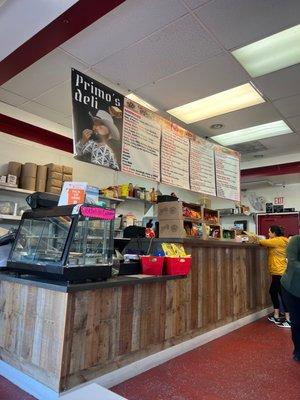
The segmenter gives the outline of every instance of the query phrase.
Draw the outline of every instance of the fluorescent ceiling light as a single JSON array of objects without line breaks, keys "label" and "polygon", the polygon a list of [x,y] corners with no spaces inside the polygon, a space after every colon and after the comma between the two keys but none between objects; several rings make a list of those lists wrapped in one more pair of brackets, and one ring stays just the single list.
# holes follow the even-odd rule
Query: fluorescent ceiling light
[{"label": "fluorescent ceiling light", "polygon": [[155,112],[159,110],[155,108],[155,107],[145,101],[133,93],[131,93],[125,97],[127,97],[129,99],[134,101],[148,109]]},{"label": "fluorescent ceiling light", "polygon": [[300,25],[298,25],[243,47],[232,52],[232,54],[243,67],[244,67],[251,77],[256,77],[294,65],[300,62]]},{"label": "fluorescent ceiling light", "polygon": [[287,124],[283,120],[277,121],[248,128],[230,132],[223,134],[211,137],[215,141],[224,146],[228,146],[241,143],[273,137],[285,134],[292,133],[292,131]]},{"label": "fluorescent ceiling light", "polygon": [[206,119],[248,107],[264,102],[264,100],[251,84],[248,83],[243,85],[227,90],[205,98],[200,99],[172,109],[168,110],[168,113],[188,124]]}]

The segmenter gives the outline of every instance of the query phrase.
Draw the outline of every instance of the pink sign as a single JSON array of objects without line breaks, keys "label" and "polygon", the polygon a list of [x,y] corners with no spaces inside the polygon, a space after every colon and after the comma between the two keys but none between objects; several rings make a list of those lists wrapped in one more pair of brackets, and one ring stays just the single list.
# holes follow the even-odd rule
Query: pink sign
[{"label": "pink sign", "polygon": [[82,216],[88,217],[101,219],[108,220],[113,220],[115,217],[115,210],[102,208],[100,207],[91,207],[81,206],[80,211]]}]

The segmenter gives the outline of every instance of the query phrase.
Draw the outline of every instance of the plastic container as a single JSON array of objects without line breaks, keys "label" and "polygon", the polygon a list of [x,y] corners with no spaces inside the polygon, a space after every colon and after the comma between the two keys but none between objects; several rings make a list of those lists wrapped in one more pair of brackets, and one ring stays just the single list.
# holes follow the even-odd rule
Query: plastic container
[{"label": "plastic container", "polygon": [[165,274],[170,275],[188,275],[190,271],[191,263],[192,260],[191,257],[165,257]]},{"label": "plastic container", "polygon": [[165,257],[161,256],[142,256],[140,257],[142,268],[142,273],[146,275],[162,275],[164,262]]}]

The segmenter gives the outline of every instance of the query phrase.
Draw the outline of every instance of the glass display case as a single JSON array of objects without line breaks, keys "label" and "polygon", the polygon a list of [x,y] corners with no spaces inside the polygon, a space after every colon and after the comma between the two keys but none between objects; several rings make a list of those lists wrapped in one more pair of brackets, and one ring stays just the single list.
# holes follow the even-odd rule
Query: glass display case
[{"label": "glass display case", "polygon": [[24,212],[17,234],[16,239],[12,247],[7,264],[8,269],[20,273],[37,274],[68,281],[80,281],[86,279],[105,279],[111,276],[113,248],[113,233],[115,214],[115,209],[85,204],[81,205],[61,206],[48,209],[39,209]]}]

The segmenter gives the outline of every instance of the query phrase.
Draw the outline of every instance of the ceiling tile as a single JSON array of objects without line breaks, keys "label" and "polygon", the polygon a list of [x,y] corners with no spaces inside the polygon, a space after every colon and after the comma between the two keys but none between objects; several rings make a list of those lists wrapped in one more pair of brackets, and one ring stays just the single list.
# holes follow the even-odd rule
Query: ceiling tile
[{"label": "ceiling tile", "polygon": [[187,10],[179,0],[127,0],[122,4],[65,43],[61,46],[69,52],[84,61],[90,65],[94,65],[103,59],[128,46],[140,40],[181,16],[187,13]]},{"label": "ceiling tile", "polygon": [[[201,131],[201,136],[205,136],[210,137],[224,133],[242,129],[249,127],[266,123],[271,122],[282,119],[281,115],[278,112],[271,103],[263,103],[261,104],[218,116],[192,124],[190,126],[191,131],[195,130],[200,133]],[[214,124],[223,124],[224,128],[219,129],[215,130],[209,127]]]},{"label": "ceiling tile", "polygon": [[219,47],[207,34],[200,26],[192,16],[188,15],[167,26],[167,27],[136,44],[113,55],[107,58],[93,68],[99,73],[114,81],[118,81],[122,85],[133,90],[138,87],[157,80],[174,73],[189,67],[221,52]]},{"label": "ceiling tile", "polygon": [[211,0],[182,0],[190,9],[194,9],[209,2],[209,1],[213,1]]},{"label": "ceiling tile", "polygon": [[274,106],[281,112],[284,117],[292,117],[300,115],[300,94],[293,96],[289,97],[280,99],[273,102]]},{"label": "ceiling tile", "polygon": [[72,108],[71,85],[71,80],[57,86],[34,99],[35,102],[43,105],[59,112],[66,115],[72,115]]},{"label": "ceiling tile", "polygon": [[300,93],[300,64],[295,65],[257,78],[253,80],[255,84],[263,93],[267,97],[272,100],[292,96]]},{"label": "ceiling tile", "polygon": [[86,66],[67,54],[63,51],[59,49],[56,49],[11,79],[2,86],[4,88],[25,97],[29,99],[35,98],[59,84],[71,78],[71,67],[82,70],[86,69]]},{"label": "ceiling tile", "polygon": [[[300,152],[300,135],[296,133],[291,133],[293,134],[288,134],[275,137],[277,138],[269,138],[260,140],[261,144],[267,148],[266,150],[256,152],[255,154],[263,154],[265,158],[270,157],[274,157],[286,155],[293,154]],[[253,154],[245,154],[243,158],[244,161],[254,160]]]},{"label": "ceiling tile", "polygon": [[230,55],[223,53],[203,62],[198,65],[158,81],[154,83],[138,89],[136,92],[151,103],[156,104],[158,108],[167,110],[187,103],[202,98],[206,97],[242,84],[247,82],[248,76],[239,64]]},{"label": "ceiling tile", "polygon": [[223,45],[228,49],[239,47],[275,33],[288,27],[299,24],[300,4],[300,0],[285,0],[283,1],[277,0],[216,0],[199,8],[196,12],[201,21],[205,23],[209,30],[214,33]]},{"label": "ceiling tile", "polygon": [[29,102],[20,106],[19,108],[23,110],[39,116],[46,119],[57,123],[62,125],[66,122],[67,118],[68,117],[59,112],[53,110],[40,104],[33,102]]},{"label": "ceiling tile", "polygon": [[0,101],[14,106],[18,106],[28,101],[29,100],[16,94],[3,89],[4,88],[0,88]]},{"label": "ceiling tile", "polygon": [[295,129],[296,132],[300,132],[300,116],[295,116],[297,117],[288,118],[287,121],[290,126]]}]

